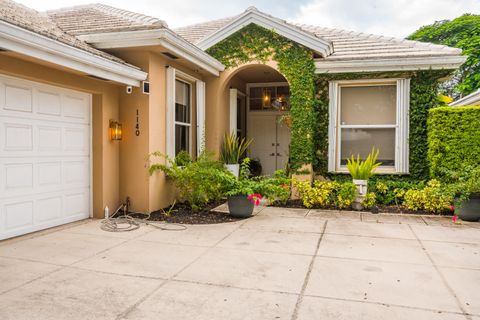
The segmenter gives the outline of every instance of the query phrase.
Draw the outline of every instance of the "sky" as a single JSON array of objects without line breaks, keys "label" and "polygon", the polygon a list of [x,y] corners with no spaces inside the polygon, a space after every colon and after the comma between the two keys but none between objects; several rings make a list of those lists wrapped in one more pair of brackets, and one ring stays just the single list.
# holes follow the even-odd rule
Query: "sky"
[{"label": "sky", "polygon": [[98,2],[124,9],[149,15],[164,20],[172,28],[239,14],[250,6],[254,6],[264,12],[285,20],[325,27],[329,27],[403,38],[409,35],[421,26],[440,20],[451,19],[466,13],[480,14],[480,0],[297,0],[237,0],[233,1],[219,0],[203,0],[199,1],[189,0],[87,0],[15,0],[39,11]]}]

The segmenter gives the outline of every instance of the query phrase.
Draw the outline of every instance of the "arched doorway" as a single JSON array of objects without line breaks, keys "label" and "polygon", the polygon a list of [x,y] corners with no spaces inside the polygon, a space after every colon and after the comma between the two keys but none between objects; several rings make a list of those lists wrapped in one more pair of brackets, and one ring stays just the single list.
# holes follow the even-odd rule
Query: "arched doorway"
[{"label": "arched doorway", "polygon": [[230,131],[237,134],[237,136],[251,138],[253,142],[247,152],[248,157],[261,164],[261,175],[269,175],[280,169],[284,169],[289,159],[289,148],[291,137],[289,125],[290,95],[289,85],[285,77],[272,67],[262,64],[252,64],[241,68],[231,77],[228,83],[229,91],[229,113]]}]

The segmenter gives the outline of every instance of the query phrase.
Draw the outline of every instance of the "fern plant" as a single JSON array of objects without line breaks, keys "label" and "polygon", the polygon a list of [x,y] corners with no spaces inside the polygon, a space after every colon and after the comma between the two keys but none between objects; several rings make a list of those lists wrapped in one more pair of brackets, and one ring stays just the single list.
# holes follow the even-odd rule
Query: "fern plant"
[{"label": "fern plant", "polygon": [[375,148],[372,148],[372,150],[365,160],[361,160],[358,153],[356,160],[352,154],[351,159],[347,159],[347,167],[353,179],[358,180],[367,180],[372,177],[377,167],[381,165],[381,162],[376,162],[379,154],[379,149],[375,153]]},{"label": "fern plant", "polygon": [[252,142],[252,139],[240,138],[233,134],[225,134],[222,145],[220,156],[221,161],[227,164],[239,164],[241,158],[245,153],[247,149]]}]

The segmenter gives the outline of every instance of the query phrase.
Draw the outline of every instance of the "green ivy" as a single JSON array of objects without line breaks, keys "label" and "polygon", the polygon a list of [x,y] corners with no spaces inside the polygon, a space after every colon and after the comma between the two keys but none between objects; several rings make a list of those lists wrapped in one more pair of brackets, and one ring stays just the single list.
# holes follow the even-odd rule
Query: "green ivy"
[{"label": "green ivy", "polygon": [[291,95],[290,99],[291,107],[290,115],[292,120],[291,131],[290,158],[290,165],[292,169],[299,169],[302,165],[311,163],[314,159],[313,152],[316,114],[314,106],[315,88],[315,68],[312,52],[304,47],[272,31],[253,24],[252,23],[206,51],[221,62],[228,68],[232,68],[253,61],[265,63],[270,60],[277,61],[279,70],[289,83]]},{"label": "green ivy", "polygon": [[316,100],[315,109],[316,119],[315,142],[314,149],[316,157],[313,162],[314,170],[321,174],[327,174],[328,152],[328,105],[329,101],[328,82],[336,80],[372,79],[395,78],[410,78],[410,132],[409,136],[410,156],[410,174],[413,179],[427,179],[429,176],[429,167],[427,157],[427,122],[428,110],[439,105],[438,96],[439,79],[446,76],[451,73],[451,70],[425,70],[427,71],[405,72],[359,73],[335,74],[320,74],[316,76]]},{"label": "green ivy", "polygon": [[428,126],[429,133],[428,138],[429,149],[428,154],[430,162],[430,167],[432,176],[440,176],[448,171],[459,171],[468,166],[476,167],[480,166],[480,106],[473,106],[471,107],[443,107],[434,109],[429,111]]},{"label": "green ivy", "polygon": [[428,111],[432,108],[438,106],[438,79],[450,74],[452,70],[431,70],[411,72],[353,73],[339,74],[323,74],[315,75],[315,68],[312,51],[272,31],[258,26],[254,24],[250,24],[206,51],[220,61],[229,69],[253,61],[264,63],[270,60],[277,61],[279,70],[285,77],[289,83],[291,94],[291,117],[292,121],[290,153],[290,164],[293,169],[298,169],[304,164],[312,163],[315,171],[320,174],[327,175],[328,157],[328,105],[329,101],[328,82],[334,80],[396,78],[401,77],[411,78],[410,99],[410,173],[413,179],[426,179],[429,175],[429,167],[427,159],[427,119]]}]

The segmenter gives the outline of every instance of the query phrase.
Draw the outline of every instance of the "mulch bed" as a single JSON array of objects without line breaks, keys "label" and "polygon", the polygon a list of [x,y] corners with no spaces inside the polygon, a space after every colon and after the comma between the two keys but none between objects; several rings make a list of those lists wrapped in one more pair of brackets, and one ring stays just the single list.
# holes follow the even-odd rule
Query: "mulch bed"
[{"label": "mulch bed", "polygon": [[[424,211],[415,211],[407,209],[405,206],[399,205],[379,205],[367,210],[362,210],[362,212],[380,213],[399,214],[428,215],[430,216],[435,215],[439,215]],[[271,206],[275,207],[296,208],[306,208],[302,204],[301,200],[288,200],[287,203],[274,202]],[[334,210],[339,210],[338,208],[332,207],[315,207],[315,206],[311,209]],[[452,216],[452,213],[447,213],[442,215]],[[348,209],[345,211],[352,211],[352,209]]]},{"label": "mulch bed", "polygon": [[242,219],[232,217],[227,213],[212,212],[211,210],[226,202],[224,201],[211,203],[201,210],[197,211],[192,210],[190,206],[180,203],[176,204],[169,215],[165,214],[171,208],[166,208],[163,210],[152,212],[149,220],[154,221],[162,221],[170,223],[187,224],[214,224],[238,221]]}]

